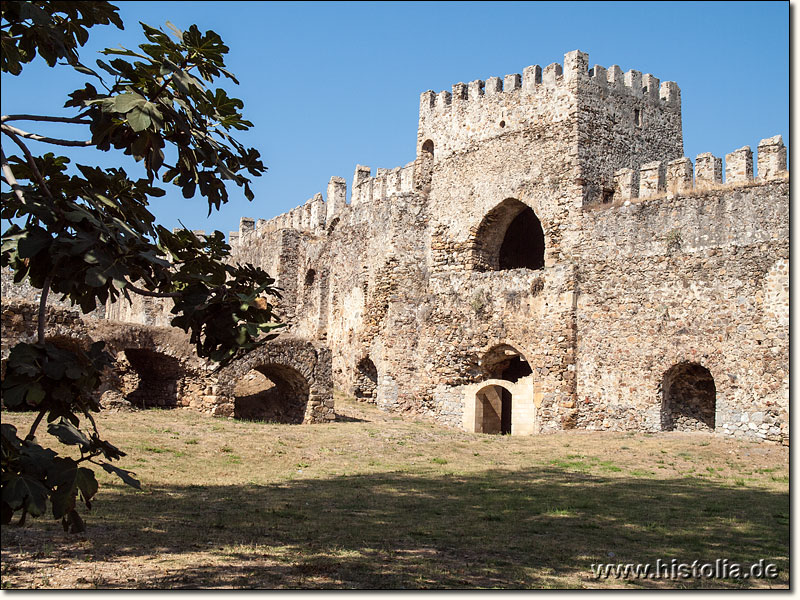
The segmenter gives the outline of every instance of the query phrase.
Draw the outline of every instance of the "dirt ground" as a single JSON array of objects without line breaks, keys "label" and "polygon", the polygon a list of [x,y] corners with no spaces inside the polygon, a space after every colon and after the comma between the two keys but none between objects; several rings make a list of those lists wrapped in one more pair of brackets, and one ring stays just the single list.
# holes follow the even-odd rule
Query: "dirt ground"
[{"label": "dirt ground", "polygon": [[[572,431],[543,436],[517,437],[473,434],[383,413],[372,406],[337,397],[338,422],[324,425],[296,426],[212,418],[181,409],[103,413],[98,422],[106,437],[129,454],[118,464],[137,473],[144,489],[137,491],[99,471],[100,490],[91,512],[83,512],[88,528],[84,534],[67,535],[53,519],[37,518],[23,528],[2,528],[2,585],[3,589],[128,588],[336,588],[359,589],[459,588],[763,588],[788,586],[789,518],[788,447],[739,441],[708,433],[633,434]],[[750,564],[762,559],[777,565],[778,579],[595,579],[590,566],[599,563],[655,563],[656,559],[709,562],[719,558]],[[3,420],[23,428],[32,415],[3,413]]]}]

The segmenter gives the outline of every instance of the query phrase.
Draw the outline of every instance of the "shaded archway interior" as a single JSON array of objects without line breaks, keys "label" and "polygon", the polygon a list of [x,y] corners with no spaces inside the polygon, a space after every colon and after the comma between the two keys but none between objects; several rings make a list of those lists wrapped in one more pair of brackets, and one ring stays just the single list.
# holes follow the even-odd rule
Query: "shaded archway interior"
[{"label": "shaded archway interior", "polygon": [[516,382],[525,377],[532,374],[532,369],[521,353],[511,346],[505,344],[494,347],[486,353],[482,361],[482,367],[487,377],[493,379],[502,379],[512,382]]},{"label": "shaded archway interior", "polygon": [[662,384],[662,429],[666,431],[713,431],[715,427],[716,389],[713,377],[708,369],[696,363],[687,362],[673,366],[664,376]]},{"label": "shaded archway interior", "polygon": [[304,420],[309,397],[309,385],[305,377],[293,368],[287,366],[274,364],[267,364],[259,366],[247,373],[234,389],[234,418],[240,419],[292,424],[301,424]]},{"label": "shaded archway interior", "polygon": [[484,218],[474,234],[473,249],[473,268],[480,271],[505,270],[523,268],[536,270],[544,268],[545,241],[543,228],[539,219],[531,208],[518,200],[511,198],[503,201],[489,212]]},{"label": "shaded archway interior", "polygon": [[370,402],[375,402],[377,397],[377,388],[378,376],[377,369],[373,361],[368,357],[364,357],[358,363],[356,369],[354,389],[354,395],[358,400]]},{"label": "shaded archway interior", "polygon": [[502,386],[496,385],[489,385],[478,391],[476,397],[475,431],[479,433],[507,435],[511,433],[512,394]]},{"label": "shaded archway interior", "polygon": [[434,160],[434,142],[429,139],[423,143],[419,157],[419,168],[416,175],[417,183],[420,190],[427,193],[431,185]]},{"label": "shaded archway interior", "polygon": [[[124,379],[129,379],[124,384],[125,389],[136,388],[127,394],[126,399],[133,405],[141,408],[160,407],[174,407],[178,404],[179,388],[180,380],[183,376],[183,367],[178,359],[159,352],[146,349],[129,349],[124,350],[125,356],[133,369],[134,374],[129,373]],[[138,381],[130,382],[131,374],[136,377]]]}]

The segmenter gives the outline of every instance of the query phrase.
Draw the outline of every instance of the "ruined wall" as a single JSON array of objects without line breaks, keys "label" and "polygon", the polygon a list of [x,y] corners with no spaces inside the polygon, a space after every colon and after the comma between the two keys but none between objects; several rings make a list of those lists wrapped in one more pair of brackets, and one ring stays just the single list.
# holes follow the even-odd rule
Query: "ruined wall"
[{"label": "ruined wall", "polygon": [[[341,178],[332,178],[325,209],[327,226],[310,230],[286,228],[284,215],[268,221],[260,227],[240,229],[231,259],[252,261],[275,275],[284,297],[278,304],[280,313],[291,324],[291,335],[325,342],[333,352],[332,368],[335,385],[352,393],[358,384],[358,363],[368,357],[378,371],[378,388],[384,383],[383,374],[396,371],[402,356],[403,368],[407,373],[409,402],[413,394],[411,380],[424,365],[414,357],[413,348],[416,343],[416,306],[425,286],[426,215],[424,198],[410,192],[411,165],[393,171],[379,169],[376,178],[370,178],[368,168],[358,166],[355,175],[354,203],[344,203],[345,185]],[[391,340],[384,337],[387,331],[393,332]]]},{"label": "ruined wall", "polygon": [[[788,311],[789,205],[787,174],[759,160],[760,179],[752,181],[752,161],[741,178],[730,168],[728,183],[711,185],[700,177],[693,186],[691,168],[680,192],[663,180],[644,198],[631,197],[622,205],[585,210],[583,217],[585,236],[579,261],[577,354],[579,415],[576,425],[590,429],[629,429],[662,430],[669,416],[664,414],[665,374],[676,365],[693,362],[709,370],[716,389],[715,430],[742,436],[774,440],[788,437]],[[778,144],[775,139],[762,141],[765,162]],[[752,156],[748,149],[728,155],[729,168],[738,164],[739,155]]]},{"label": "ruined wall", "polygon": [[[588,56],[576,50],[565,55],[564,63],[452,86],[452,91],[422,93],[415,162],[393,170],[380,169],[374,178],[367,167],[356,166],[349,205],[343,178],[332,178],[326,193],[270,221],[243,220],[235,258],[254,260],[277,275],[285,294],[282,306],[295,335],[324,341],[331,347],[334,384],[388,409],[430,415],[443,424],[460,426],[471,409],[468,391],[493,377],[484,362],[493,349],[506,344],[519,353],[531,372],[518,384],[533,401],[531,432],[574,427],[659,430],[665,427],[664,374],[675,365],[693,362],[708,368],[716,389],[716,430],[777,440],[785,435],[788,341],[787,322],[788,225],[785,150],[779,137],[759,145],[758,181],[753,183],[752,153],[746,147],[726,156],[724,185],[721,159],[702,154],[694,164],[683,156],[679,86],[636,71],[588,66]],[[518,217],[531,211],[527,229],[541,227],[543,262],[505,269],[497,257]],[[682,427],[702,427],[705,408],[671,419]],[[377,385],[373,385],[361,366],[368,360],[375,365]],[[677,380],[672,396],[694,385]],[[698,375],[695,388],[709,383]]]},{"label": "ruined wall", "polygon": [[[275,277],[283,295],[277,306],[279,316],[291,325],[285,342],[230,367],[226,381],[195,392],[197,408],[221,414],[260,414],[297,423],[331,419],[330,384],[388,410],[430,416],[440,423],[480,431],[510,429],[501,419],[513,416],[510,432],[524,435],[570,428],[660,431],[665,429],[710,430],[757,439],[788,440],[788,178],[785,147],[779,136],[760,142],[755,170],[751,148],[741,148],[720,159],[705,152],[692,160],[683,156],[679,86],[636,71],[589,65],[587,54],[573,50],[559,64],[452,86],[452,90],[421,94],[416,160],[396,169],[355,168],[349,204],[345,179],[332,176],[325,192],[272,219],[242,218],[238,232],[231,232],[232,261],[255,263]],[[108,306],[106,317],[158,326],[168,318],[164,304],[139,302],[131,306]],[[264,398],[282,395],[291,400],[269,413],[257,412]],[[497,353],[517,362],[514,376],[497,372]],[[120,361],[147,363],[148,354],[119,357]],[[479,422],[485,412],[495,411],[495,422]],[[264,366],[268,354],[276,360],[274,367]],[[248,382],[238,393],[233,382]],[[173,377],[165,365],[161,379]]]}]

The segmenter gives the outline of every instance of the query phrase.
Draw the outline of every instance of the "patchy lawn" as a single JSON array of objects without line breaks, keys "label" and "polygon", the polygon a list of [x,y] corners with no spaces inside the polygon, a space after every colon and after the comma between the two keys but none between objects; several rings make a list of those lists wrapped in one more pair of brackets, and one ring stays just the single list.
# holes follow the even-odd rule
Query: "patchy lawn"
[{"label": "patchy lawn", "polygon": [[[546,436],[517,437],[470,434],[426,423],[407,421],[337,396],[337,411],[344,421],[326,425],[291,426],[217,419],[182,410],[101,414],[98,423],[108,439],[129,453],[119,466],[136,471],[144,490],[129,489],[99,469],[100,489],[83,535],[67,535],[53,519],[30,520],[26,528],[2,528],[2,588],[599,588],[702,587],[721,588],[788,587],[789,518],[788,449],[775,445],[736,441],[709,434],[666,433],[655,435],[572,431]],[[751,564],[763,558],[778,565],[779,579],[715,580],[703,579],[649,580],[594,579],[591,563],[669,563],[673,558],[686,563],[722,560]],[[4,413],[2,419],[23,428],[32,421],[32,415]]]}]

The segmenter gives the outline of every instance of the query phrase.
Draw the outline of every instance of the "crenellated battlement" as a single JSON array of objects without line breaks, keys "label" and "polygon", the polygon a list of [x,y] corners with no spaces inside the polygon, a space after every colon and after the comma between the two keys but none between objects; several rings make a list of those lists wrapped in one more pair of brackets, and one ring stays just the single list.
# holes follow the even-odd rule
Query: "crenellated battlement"
[{"label": "crenellated battlement", "polygon": [[356,165],[350,203],[346,202],[347,186],[344,178],[335,176],[330,178],[326,191],[327,201],[323,197],[322,193],[318,193],[301,205],[268,220],[241,217],[239,231],[230,231],[229,236],[231,245],[242,244],[251,235],[262,235],[282,229],[290,229],[322,236],[333,220],[349,207],[353,207],[375,201],[387,200],[398,195],[413,192],[414,169],[415,161],[403,166],[392,169],[377,169],[376,175],[372,178],[370,168],[360,165]]},{"label": "crenellated battlement", "polygon": [[517,73],[464,83],[460,82],[453,85],[450,91],[435,92],[431,90],[422,93],[420,99],[420,117],[442,113],[470,102],[486,102],[503,95],[534,96],[540,89],[550,89],[577,81],[589,81],[600,87],[626,93],[634,97],[669,106],[680,106],[680,90],[677,84],[671,81],[660,82],[654,75],[631,69],[623,73],[618,64],[607,68],[597,65],[588,69],[588,54],[576,50],[565,54],[563,64],[553,63],[543,68],[538,65],[532,65],[525,68],[521,74]]},{"label": "crenellated battlement", "polygon": [[[597,144],[616,144],[614,137],[628,136],[622,145],[648,159],[661,157],[668,158],[682,152],[680,126],[681,95],[678,85],[671,81],[662,82],[655,76],[632,69],[625,72],[616,64],[608,68],[598,65],[589,68],[589,54],[576,50],[565,54],[563,63],[553,63],[544,67],[532,65],[517,73],[452,85],[451,90],[423,92],[420,97],[417,156],[422,156],[424,144],[433,144],[436,161],[472,148],[477,144],[504,136],[525,133],[544,143],[584,125],[589,119],[605,131]],[[610,146],[595,152],[600,156],[609,154]],[[656,149],[653,142],[661,143]]]},{"label": "crenellated battlement", "polygon": [[724,182],[723,177],[723,159],[710,153],[701,153],[696,157],[694,167],[690,158],[684,157],[670,161],[654,161],[642,165],[638,171],[630,168],[619,169],[614,174],[614,202],[665,196],[669,198],[694,192],[723,187],[731,187],[788,178],[786,148],[780,135],[759,141],[757,156],[757,167],[758,177],[754,180],[753,153],[748,145],[725,155]]},{"label": "crenellated battlement", "polygon": [[370,168],[358,165],[355,170],[353,181],[350,206],[356,206],[365,202],[386,200],[396,195],[412,193],[414,180],[414,161],[402,167],[397,167],[393,169],[378,168],[374,177],[372,177]]}]

